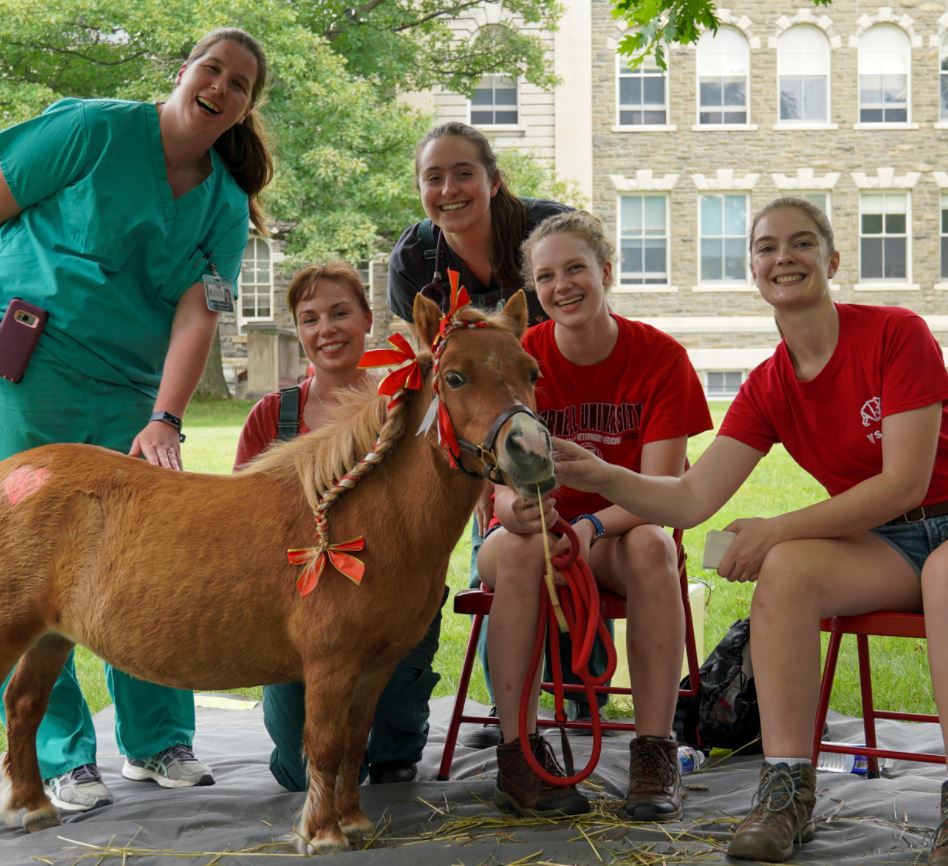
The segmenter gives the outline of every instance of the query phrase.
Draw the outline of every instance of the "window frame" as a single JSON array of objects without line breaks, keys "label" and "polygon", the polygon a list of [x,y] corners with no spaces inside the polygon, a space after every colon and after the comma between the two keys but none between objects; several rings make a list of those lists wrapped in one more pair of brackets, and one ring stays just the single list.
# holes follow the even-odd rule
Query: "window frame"
[{"label": "window frame", "polygon": [[[857,126],[876,128],[880,127],[889,128],[903,127],[912,123],[912,49],[910,36],[898,25],[888,22],[880,22],[867,29],[859,38],[857,50]],[[865,40],[873,31],[898,33],[902,41],[905,73],[905,118],[900,120],[885,120],[886,104],[883,96],[883,103],[871,104],[870,108],[866,109],[863,102],[863,87],[862,80],[865,73],[862,72]],[[881,108],[883,115],[882,120],[863,120],[863,110],[877,110]]]},{"label": "window frame", "polygon": [[[746,378],[744,370],[711,370],[709,369],[704,371],[704,389],[707,400],[718,399],[732,399],[735,397]],[[712,390],[710,379],[712,375],[718,375],[722,377],[723,390]],[[736,374],[740,380],[736,389],[732,390],[727,387],[727,376]]]},{"label": "window frame", "polygon": [[[831,125],[832,111],[832,56],[830,43],[825,33],[817,26],[810,24],[796,24],[786,30],[779,38],[777,48],[777,116],[776,125],[781,128],[827,126]],[[826,71],[820,74],[824,77],[825,93],[825,116],[820,120],[803,119],[799,120],[791,119],[783,119],[782,114],[782,92],[780,67],[783,50],[781,46],[789,33],[804,30],[814,33],[821,41],[826,63]]]},{"label": "window frame", "polygon": [[940,266],[940,283],[948,286],[948,190],[942,189],[940,195],[938,220],[939,218]]},{"label": "window frame", "polygon": [[943,36],[939,49],[938,56],[938,94],[939,108],[938,125],[944,126],[948,126],[948,31]]},{"label": "window frame", "polygon": [[485,106],[474,107],[473,95],[468,101],[469,115],[468,119],[471,126],[482,128],[496,129],[501,128],[518,128],[521,123],[520,94],[520,79],[497,73],[490,73],[483,76],[475,89],[475,94],[480,88],[484,80],[489,78],[493,80],[492,93],[492,100],[489,111],[496,118],[499,109],[496,100],[496,94],[497,90],[496,83],[499,78],[512,82],[514,95],[513,109],[516,113],[516,120],[499,122],[495,120],[491,122],[486,122],[474,119],[474,111],[487,111]]},{"label": "window frame", "polygon": [[[696,102],[695,129],[708,130],[749,127],[752,123],[751,108],[751,63],[750,46],[745,34],[737,28],[721,25],[717,34],[732,33],[740,39],[743,47],[744,71],[744,120],[729,122],[723,120],[719,123],[703,122],[701,118],[702,112],[701,92],[702,78],[711,78],[712,76],[702,76],[702,54],[708,49],[702,47],[713,42],[720,36],[707,31],[703,33],[696,47],[695,76],[695,98]],[[722,116],[727,113],[723,100],[719,109]],[[727,76],[713,76],[723,82]]]},{"label": "window frame", "polygon": [[[667,291],[671,289],[671,257],[670,216],[671,206],[670,197],[666,192],[640,191],[621,193],[617,196],[617,235],[616,239],[617,257],[617,278],[615,284],[617,292],[646,292]],[[623,219],[623,199],[641,198],[644,217],[644,198],[658,198],[664,200],[664,220],[663,237],[665,244],[665,280],[661,282],[624,282],[623,277],[623,267],[622,244],[625,237]],[[642,234],[638,236],[644,242],[648,237],[643,221]],[[649,273],[643,269],[642,275]]]},{"label": "window frame", "polygon": [[[883,190],[861,190],[859,195],[858,250],[858,262],[859,284],[863,286],[869,285],[884,286],[906,286],[912,284],[912,199],[910,190],[885,189]],[[883,242],[882,249],[882,269],[884,275],[885,267],[885,239],[904,237],[905,275],[900,277],[867,276],[864,271],[863,241],[866,237],[881,238]],[[866,213],[865,203],[868,197],[879,197],[883,198],[883,229],[881,233],[866,235],[863,230],[863,218]],[[885,203],[888,198],[894,199],[901,198],[905,204],[905,231],[900,234],[890,234],[886,232],[885,219]]]},{"label": "window frame", "polygon": [[621,100],[621,81],[623,77],[624,58],[617,50],[615,56],[615,123],[617,129],[626,130],[646,130],[667,129],[670,124],[670,103],[669,92],[670,78],[668,68],[664,72],[655,64],[646,68],[648,58],[635,70],[628,70],[630,75],[625,77],[638,76],[644,78],[646,74],[664,79],[664,102],[662,106],[665,117],[663,123],[645,123],[635,124],[623,123],[621,115],[623,110],[630,111],[639,111],[643,116],[648,111],[656,111],[655,107],[648,107],[644,100],[644,96],[639,108],[628,108],[624,109]]},{"label": "window frame", "polygon": [[[256,233],[252,232],[249,237],[242,256],[241,269],[238,281],[238,296],[237,300],[238,322],[238,328],[242,331],[244,324],[252,322],[270,322],[275,321],[275,310],[274,306],[275,296],[274,263],[275,246],[272,240]],[[245,283],[245,268],[247,251],[258,243],[262,243],[268,251],[268,283]],[[264,293],[258,287],[268,285],[270,314],[268,316],[254,315],[248,316],[244,314],[244,302],[248,294],[252,293],[255,299]],[[253,271],[259,271],[259,267],[255,266]],[[255,302],[255,310],[260,305]],[[254,260],[256,262],[256,253]]]},{"label": "window frame", "polygon": [[[750,196],[748,192],[735,190],[722,190],[718,191],[702,191],[697,197],[697,209],[698,240],[697,249],[697,288],[702,291],[715,290],[727,291],[736,289],[745,290],[755,290],[751,283],[748,247],[751,214],[750,209]],[[707,280],[702,277],[703,244],[705,239],[703,223],[703,200],[710,197],[727,198],[727,197],[742,198],[744,202],[744,227],[742,244],[744,273],[742,278],[723,277],[719,280]],[[733,236],[724,233],[718,236],[722,242]],[[722,229],[724,228],[722,209]]]}]

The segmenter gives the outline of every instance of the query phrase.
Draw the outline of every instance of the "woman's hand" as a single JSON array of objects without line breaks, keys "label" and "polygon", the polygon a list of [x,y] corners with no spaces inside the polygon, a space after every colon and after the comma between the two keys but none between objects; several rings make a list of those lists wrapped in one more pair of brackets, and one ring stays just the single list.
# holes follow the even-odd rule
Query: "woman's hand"
[{"label": "woman's hand", "polygon": [[134,457],[143,456],[150,464],[176,470],[182,470],[182,464],[180,449],[179,432],[172,426],[162,421],[152,421],[135,437],[128,455]]},{"label": "woman's hand", "polygon": [[566,440],[553,438],[553,455],[555,475],[559,484],[578,490],[589,492],[599,492],[603,487],[610,470],[610,466],[587,449]]},{"label": "woman's hand", "polygon": [[773,546],[785,540],[777,518],[747,518],[734,521],[724,528],[728,531],[733,532],[737,535],[728,548],[717,569],[719,575],[733,582],[755,581],[765,556]]},{"label": "woman's hand", "polygon": [[558,519],[554,497],[546,497],[542,500],[523,497],[505,488],[503,492],[498,491],[495,497],[495,515],[507,531],[522,535],[536,534],[542,531],[540,516],[542,511],[547,529],[551,529]]}]

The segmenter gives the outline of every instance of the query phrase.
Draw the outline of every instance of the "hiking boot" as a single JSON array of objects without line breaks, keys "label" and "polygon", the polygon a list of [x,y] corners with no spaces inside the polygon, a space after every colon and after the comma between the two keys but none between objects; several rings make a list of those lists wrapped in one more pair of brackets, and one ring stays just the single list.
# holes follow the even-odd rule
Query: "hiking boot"
[{"label": "hiking boot", "polygon": [[402,783],[413,781],[417,774],[417,768],[415,764],[410,762],[387,762],[372,764],[369,768],[369,776],[370,784],[379,784]]},{"label": "hiking boot", "polygon": [[928,859],[928,866],[948,866],[948,780],[941,785],[941,822],[934,832],[931,852]]},{"label": "hiking boot", "polygon": [[214,781],[210,768],[196,758],[191,748],[183,744],[177,744],[152,756],[142,759],[134,759],[126,758],[122,771],[123,778],[138,781],[152,780],[162,787],[171,788],[214,785]]},{"label": "hiking boot", "polygon": [[44,784],[46,793],[54,806],[61,810],[69,812],[82,812],[110,804],[114,801],[111,793],[102,780],[98,767],[94,764],[84,764],[58,776],[45,780]]},{"label": "hiking boot", "polygon": [[[502,733],[499,723],[486,723],[467,734],[462,740],[465,746],[476,749],[494,748],[502,742]],[[497,706],[492,706],[489,711],[489,716],[496,719],[498,715]]]},{"label": "hiking boot", "polygon": [[[522,816],[529,816],[539,813],[559,812],[565,814],[581,814],[589,811],[589,801],[574,786],[560,787],[549,784],[535,775],[522,753],[519,738],[509,743],[502,743],[497,746],[497,756],[498,772],[495,791],[495,803],[500,810],[506,812],[512,811]],[[537,733],[529,735],[529,744],[541,767],[552,775],[563,777],[564,773],[557,762],[551,746]]]},{"label": "hiking boot", "polygon": [[630,743],[629,789],[621,813],[631,821],[661,821],[674,820],[682,816],[681,780],[678,759],[678,744],[675,739],[653,736],[637,736]]},{"label": "hiking boot", "polygon": [[783,862],[793,854],[795,845],[811,841],[816,833],[812,816],[816,798],[815,794],[816,774],[814,768],[809,764],[789,766],[784,763],[773,765],[764,763],[753,809],[741,823],[733,835],[727,852],[731,857],[770,862]]}]

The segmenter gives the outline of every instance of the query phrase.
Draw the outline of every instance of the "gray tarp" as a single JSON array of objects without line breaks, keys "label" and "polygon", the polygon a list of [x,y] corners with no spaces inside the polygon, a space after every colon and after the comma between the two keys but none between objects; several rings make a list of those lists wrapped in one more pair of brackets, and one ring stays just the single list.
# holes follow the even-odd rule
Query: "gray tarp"
[{"label": "gray tarp", "polygon": [[[687,796],[684,821],[663,825],[622,825],[613,817],[597,821],[588,817],[576,827],[569,822],[498,826],[492,821],[463,828],[451,822],[459,818],[497,818],[491,802],[494,752],[475,752],[459,746],[450,783],[435,780],[452,699],[433,702],[431,734],[417,783],[362,788],[363,805],[370,818],[389,824],[373,848],[321,856],[320,865],[473,866],[519,862],[534,864],[639,864],[678,863],[727,863],[723,850],[736,819],[747,810],[759,770],[759,758],[737,758],[685,778]],[[99,764],[117,802],[108,808],[69,817],[62,826],[30,836],[18,828],[0,829],[0,865],[29,866],[48,861],[56,866],[100,862],[101,848],[82,848],[74,843],[184,852],[238,851],[264,845],[265,856],[175,859],[159,854],[136,855],[130,864],[182,863],[269,866],[294,862],[287,838],[304,796],[285,792],[271,779],[267,765],[270,746],[258,707],[249,710],[199,709],[196,752],[213,766],[218,784],[205,788],[169,790],[121,779],[110,710],[98,714]],[[830,864],[924,863],[929,830],[937,821],[939,785],[945,776],[944,767],[902,762],[874,781],[847,774],[819,773],[818,836],[791,862]],[[627,780],[627,737],[608,737],[591,793],[614,803],[624,792]],[[881,722],[882,742],[911,749],[939,751],[940,737],[936,726]],[[861,721],[832,718],[831,739],[855,742],[861,740]],[[589,739],[572,737],[578,764],[588,754]],[[105,864],[122,863],[120,853]]]}]

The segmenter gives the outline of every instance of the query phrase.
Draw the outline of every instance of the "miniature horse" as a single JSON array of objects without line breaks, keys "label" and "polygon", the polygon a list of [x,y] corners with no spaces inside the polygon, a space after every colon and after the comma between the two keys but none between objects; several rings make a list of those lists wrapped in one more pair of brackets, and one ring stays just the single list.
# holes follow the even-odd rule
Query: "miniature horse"
[{"label": "miniature horse", "polygon": [[[537,365],[518,344],[526,323],[526,302],[521,291],[494,317],[464,307],[456,319],[488,323],[454,329],[435,363],[430,352],[418,353],[422,390],[405,391],[398,407],[386,410],[387,399],[367,390],[352,397],[333,424],[276,447],[234,477],[171,472],[108,450],[86,445],[53,445],[27,451],[0,463],[0,679],[17,666],[6,695],[9,747],[0,794],[0,808],[9,819],[21,809],[26,830],[58,825],[58,814],[45,795],[35,752],[36,733],[53,684],[74,642],[83,644],[116,667],[141,678],[185,689],[223,689],[296,680],[305,682],[306,717],[303,737],[310,780],[299,828],[301,854],[346,848],[348,835],[366,832],[373,826],[359,806],[358,774],[377,699],[399,660],[419,641],[441,603],[448,561],[484,482],[452,468],[434,430],[419,432],[435,388],[460,440],[480,443],[501,413],[520,403],[532,408]],[[331,543],[364,536],[365,581],[357,585],[329,566],[314,591],[302,598],[296,590],[298,568],[287,563],[287,550],[314,543],[314,503],[365,454],[385,451],[378,464],[328,510]],[[496,469],[485,469],[488,458],[463,456],[464,467],[494,474],[529,496],[554,486],[550,441],[543,425],[521,406],[497,434]],[[431,347],[440,327],[438,307],[418,295],[413,309],[419,343]]]}]

